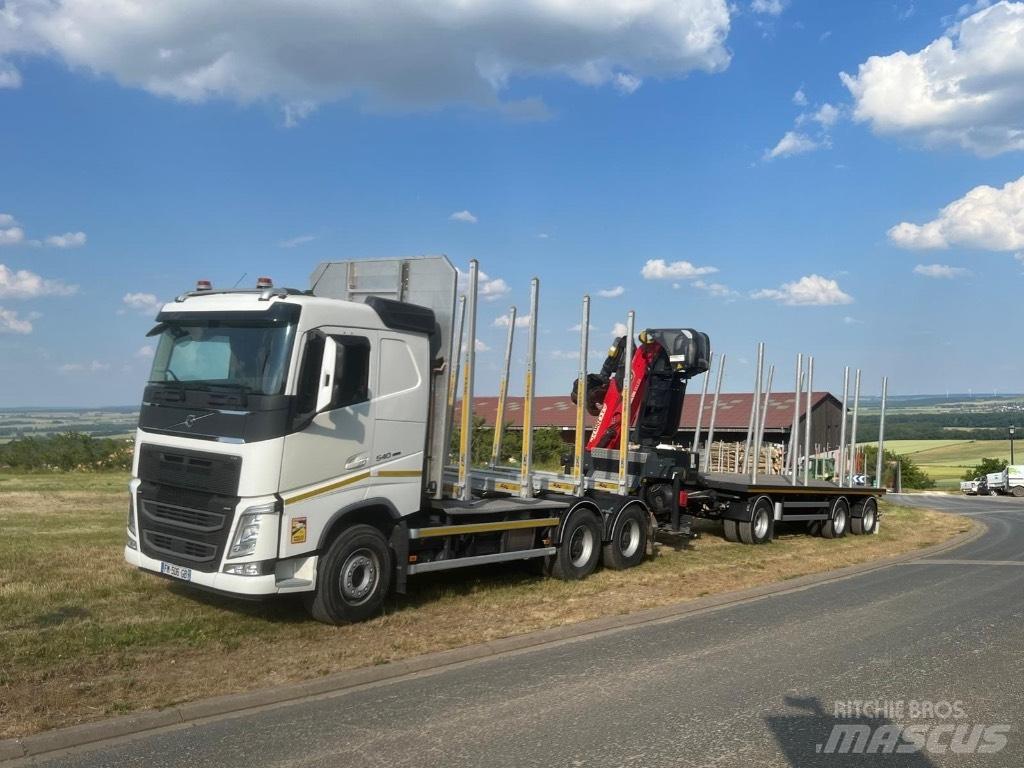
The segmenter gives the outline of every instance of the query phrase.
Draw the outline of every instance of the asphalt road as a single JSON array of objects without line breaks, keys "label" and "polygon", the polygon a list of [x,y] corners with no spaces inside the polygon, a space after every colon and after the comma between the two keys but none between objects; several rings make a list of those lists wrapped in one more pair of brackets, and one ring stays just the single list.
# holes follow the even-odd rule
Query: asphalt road
[{"label": "asphalt road", "polygon": [[[982,538],[940,555],[793,592],[580,640],[490,659],[322,698],[144,736],[131,741],[45,761],[48,766],[259,766],[416,766],[744,766],[1024,766],[1024,500],[930,496],[904,498],[900,501],[980,517],[990,528]],[[828,754],[835,726],[866,725],[860,746],[882,754]],[[865,717],[872,712],[842,711],[842,702],[870,701],[891,717]],[[915,741],[897,728],[916,724],[923,750],[884,754],[885,747],[913,748]],[[991,754],[972,748],[971,734],[982,747],[1006,746]]]}]

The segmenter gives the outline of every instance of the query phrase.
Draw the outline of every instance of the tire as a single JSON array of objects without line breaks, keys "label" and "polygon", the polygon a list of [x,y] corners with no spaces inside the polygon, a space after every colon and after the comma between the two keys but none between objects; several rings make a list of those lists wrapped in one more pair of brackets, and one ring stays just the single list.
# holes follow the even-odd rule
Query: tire
[{"label": "tire", "polygon": [[601,553],[601,528],[595,514],[588,510],[582,509],[571,514],[569,521],[562,533],[562,538],[555,555],[550,564],[550,575],[558,579],[568,581],[584,579],[596,569]]},{"label": "tire", "polygon": [[334,541],[319,561],[316,591],[305,597],[306,609],[315,620],[337,625],[362,621],[379,614],[390,591],[392,578],[392,560],[387,540],[376,527],[360,524],[344,530]]},{"label": "tire", "polygon": [[846,499],[841,497],[833,503],[829,518],[822,523],[822,537],[830,539],[841,538],[845,536],[849,528],[850,514],[849,504]]},{"label": "tire", "polygon": [[745,544],[764,544],[771,541],[773,524],[773,504],[767,497],[762,497],[756,501],[751,513],[751,521],[737,523],[740,540]]},{"label": "tire", "polygon": [[603,546],[602,555],[603,566],[616,570],[622,570],[636,566],[643,562],[646,555],[648,531],[648,518],[641,504],[634,503],[623,509],[614,523],[611,534],[611,540]]},{"label": "tire", "polygon": [[1010,491],[1011,495],[1018,498],[1020,497],[1024,497],[1024,486],[1017,485],[1013,487]]},{"label": "tire", "polygon": [[821,535],[824,521],[820,520],[815,520],[813,521],[809,521],[807,525],[807,531],[810,536],[817,537]]},{"label": "tire", "polygon": [[737,527],[737,522],[733,520],[723,520],[723,534],[727,541],[735,543],[739,541],[739,535]]},{"label": "tire", "polygon": [[850,523],[850,532],[856,535],[873,534],[878,524],[878,512],[877,503],[874,498],[869,498],[864,503],[862,508],[860,517],[851,518]]}]

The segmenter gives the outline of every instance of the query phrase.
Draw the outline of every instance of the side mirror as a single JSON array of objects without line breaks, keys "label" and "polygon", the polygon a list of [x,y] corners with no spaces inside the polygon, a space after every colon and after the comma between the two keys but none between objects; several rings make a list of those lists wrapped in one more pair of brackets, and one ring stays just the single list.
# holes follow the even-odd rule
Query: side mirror
[{"label": "side mirror", "polygon": [[324,342],[324,348],[317,388],[316,413],[321,413],[328,409],[332,404],[336,371],[337,351],[337,343],[330,337],[325,337]]}]

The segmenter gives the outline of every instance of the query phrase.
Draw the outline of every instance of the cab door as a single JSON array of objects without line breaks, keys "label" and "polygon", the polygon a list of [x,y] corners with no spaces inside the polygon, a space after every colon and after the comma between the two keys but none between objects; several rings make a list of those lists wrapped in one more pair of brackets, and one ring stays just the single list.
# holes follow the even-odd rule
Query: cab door
[{"label": "cab door", "polygon": [[[372,401],[378,385],[378,359],[379,331],[322,327],[306,334],[297,383],[296,429],[285,437],[281,471],[281,496],[284,502],[284,518],[282,529],[282,555],[286,556],[316,548],[322,531],[334,513],[366,497],[373,456],[375,418]],[[324,366],[325,355],[334,360],[334,366]]]}]

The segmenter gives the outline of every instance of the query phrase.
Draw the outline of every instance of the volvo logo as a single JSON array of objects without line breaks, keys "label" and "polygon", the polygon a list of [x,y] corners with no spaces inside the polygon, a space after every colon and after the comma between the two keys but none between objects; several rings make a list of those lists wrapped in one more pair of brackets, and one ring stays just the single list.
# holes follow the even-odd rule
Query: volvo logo
[{"label": "volvo logo", "polygon": [[195,422],[213,415],[213,411],[202,415],[189,414],[184,420],[171,426],[171,428],[182,426],[190,430],[194,426]]}]

